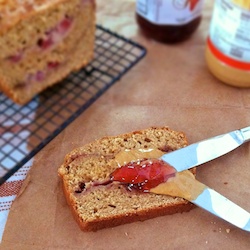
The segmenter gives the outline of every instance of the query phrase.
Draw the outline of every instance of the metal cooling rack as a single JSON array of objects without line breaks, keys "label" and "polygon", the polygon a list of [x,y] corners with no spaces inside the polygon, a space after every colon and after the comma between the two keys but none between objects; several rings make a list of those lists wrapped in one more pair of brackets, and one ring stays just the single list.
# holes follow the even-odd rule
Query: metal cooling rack
[{"label": "metal cooling rack", "polygon": [[95,56],[92,62],[83,69],[78,72],[71,75],[60,83],[48,89],[41,94],[37,96],[25,106],[20,106],[14,103],[0,92],[0,185],[4,182],[28,161],[76,118],[110,87],[141,59],[146,55],[146,49],[136,43],[97,25],[95,48]]}]

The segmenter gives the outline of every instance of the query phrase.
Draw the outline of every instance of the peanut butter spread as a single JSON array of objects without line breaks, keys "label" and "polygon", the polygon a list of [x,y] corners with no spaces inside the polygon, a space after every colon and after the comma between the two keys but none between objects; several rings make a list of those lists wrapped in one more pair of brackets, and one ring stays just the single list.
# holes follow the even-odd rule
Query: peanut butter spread
[{"label": "peanut butter spread", "polygon": [[190,171],[186,170],[181,172],[176,173],[176,176],[171,178],[166,182],[160,184],[156,187],[151,189],[150,192],[158,194],[162,194],[181,197],[186,199],[190,201],[195,200],[203,191],[205,187],[205,185],[197,181],[196,181],[194,176]]},{"label": "peanut butter spread", "polygon": [[215,56],[207,46],[206,51],[206,60],[210,70],[217,78],[223,82],[233,86],[240,87],[249,87],[250,71],[243,70],[229,66],[217,59]]},{"label": "peanut butter spread", "polygon": [[207,40],[206,55],[206,59],[208,67],[212,74],[224,83],[237,87],[250,87],[250,56],[249,52],[250,48],[249,39],[249,32],[250,24],[249,22],[250,0],[225,0],[223,1],[215,1],[214,10],[211,21],[209,35]]},{"label": "peanut butter spread", "polygon": [[165,153],[160,150],[156,149],[135,149],[131,150],[125,150],[120,152],[116,155],[115,159],[118,164],[118,166],[121,166],[126,164],[130,162],[146,158],[148,159],[151,158],[158,158],[160,157]]},{"label": "peanut butter spread", "polygon": [[[160,184],[154,188],[150,189],[151,193],[167,195],[181,197],[191,201],[197,198],[200,193],[204,190],[205,186],[201,183],[195,180],[194,175],[190,171],[186,170],[187,171],[177,172],[175,176],[171,178],[166,182]],[[140,149],[134,149],[132,150],[128,150],[122,151],[116,155],[115,159],[119,166],[121,166],[133,161],[135,161],[146,158],[159,158],[165,153],[160,150],[156,149],[146,149],[148,150]]]}]

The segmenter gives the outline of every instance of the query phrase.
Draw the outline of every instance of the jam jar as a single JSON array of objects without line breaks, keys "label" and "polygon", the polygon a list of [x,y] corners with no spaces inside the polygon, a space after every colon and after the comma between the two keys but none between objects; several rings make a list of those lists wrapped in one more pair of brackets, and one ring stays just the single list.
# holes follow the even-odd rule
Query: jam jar
[{"label": "jam jar", "polygon": [[204,0],[136,0],[136,18],[142,32],[146,36],[154,39],[161,42],[168,43],[174,43],[183,41],[189,38],[194,32],[198,27],[201,21],[202,15],[202,9]]}]

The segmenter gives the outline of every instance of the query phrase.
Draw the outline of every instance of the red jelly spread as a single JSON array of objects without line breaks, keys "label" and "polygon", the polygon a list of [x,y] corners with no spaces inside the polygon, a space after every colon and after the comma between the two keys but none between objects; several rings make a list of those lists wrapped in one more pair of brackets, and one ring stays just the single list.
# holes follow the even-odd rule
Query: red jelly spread
[{"label": "red jelly spread", "polygon": [[145,192],[149,192],[150,189],[155,187],[162,183],[167,181],[170,177],[174,177],[176,173],[175,169],[163,161],[158,159],[146,159],[140,160],[129,163],[121,167],[116,169],[111,175],[111,181],[118,181],[127,185],[129,190],[136,189]]}]

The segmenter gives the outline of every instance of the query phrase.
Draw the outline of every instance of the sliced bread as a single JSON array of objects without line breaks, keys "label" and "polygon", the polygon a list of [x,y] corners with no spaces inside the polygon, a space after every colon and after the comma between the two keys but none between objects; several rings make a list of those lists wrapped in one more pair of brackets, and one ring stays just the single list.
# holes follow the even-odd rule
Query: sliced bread
[{"label": "sliced bread", "polygon": [[194,206],[183,198],[167,196],[168,195],[158,195],[151,193],[141,193],[137,191],[130,191],[122,184],[115,182],[110,182],[110,175],[118,166],[115,156],[121,151],[135,149],[158,149],[164,152],[168,152],[187,146],[187,140],[184,133],[174,131],[167,127],[156,128],[155,126],[147,129],[133,132],[117,136],[103,138],[76,149],[66,155],[64,162],[60,167],[58,171],[63,183],[64,194],[76,220],[83,231],[95,231],[103,228],[115,226],[136,221],[141,221],[159,216],[188,211]]}]

